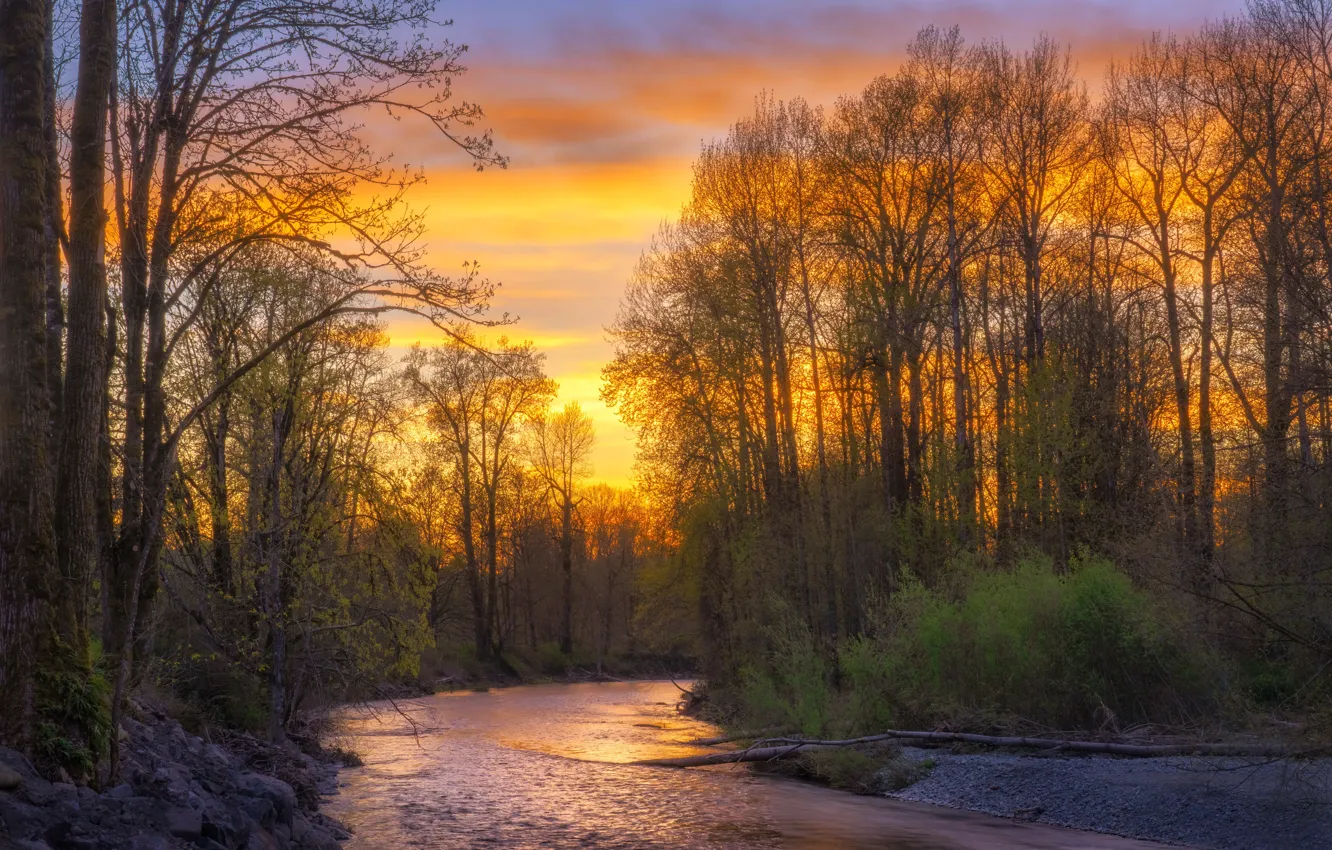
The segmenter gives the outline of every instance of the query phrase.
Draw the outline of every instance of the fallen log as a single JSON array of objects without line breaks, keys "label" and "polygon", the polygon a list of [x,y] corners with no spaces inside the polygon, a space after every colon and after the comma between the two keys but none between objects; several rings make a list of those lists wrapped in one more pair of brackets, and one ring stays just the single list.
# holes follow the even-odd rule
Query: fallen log
[{"label": "fallen log", "polygon": [[720,764],[767,761],[792,757],[803,751],[818,749],[833,749],[899,740],[918,740],[939,743],[970,743],[994,746],[1141,757],[1156,757],[1189,755],[1240,756],[1278,758],[1297,754],[1287,747],[1279,745],[1202,743],[1150,745],[982,735],[972,733],[896,730],[876,735],[842,740],[810,740],[786,738],[775,738],[757,741],[747,749],[685,757],[641,760],[633,763],[638,765],[682,768]]}]

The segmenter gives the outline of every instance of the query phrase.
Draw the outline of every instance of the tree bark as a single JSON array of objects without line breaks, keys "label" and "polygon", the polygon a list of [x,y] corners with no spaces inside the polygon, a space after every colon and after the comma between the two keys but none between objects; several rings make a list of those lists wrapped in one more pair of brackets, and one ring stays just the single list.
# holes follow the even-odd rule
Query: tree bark
[{"label": "tree bark", "polygon": [[50,636],[52,597],[56,590],[53,475],[48,437],[50,396],[47,384],[47,188],[49,155],[47,151],[45,85],[46,22],[51,9],[45,0],[0,0],[0,137],[0,399],[0,536],[0,741],[31,753],[36,723],[36,672]]},{"label": "tree bark", "polygon": [[57,519],[58,556],[70,612],[66,641],[85,652],[88,640],[88,591],[102,554],[98,526],[98,459],[107,389],[106,326],[107,281],[105,263],[106,201],[105,197],[107,113],[110,89],[115,77],[116,3],[112,0],[84,0],[82,11],[78,79],[70,131],[69,305],[67,359],[59,441]]}]

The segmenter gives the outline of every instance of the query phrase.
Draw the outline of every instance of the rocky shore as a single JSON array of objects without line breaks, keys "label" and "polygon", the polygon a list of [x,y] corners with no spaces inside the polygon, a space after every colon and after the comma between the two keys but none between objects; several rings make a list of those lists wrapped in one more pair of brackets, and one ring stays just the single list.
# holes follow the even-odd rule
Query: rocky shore
[{"label": "rocky shore", "polygon": [[1332,759],[1291,761],[1213,757],[1121,758],[1106,756],[1030,755],[996,752],[958,754],[947,749],[904,748],[903,757],[929,768],[921,780],[885,796],[1031,821],[1209,850],[1301,850],[1332,847]]},{"label": "rocky shore", "polygon": [[102,791],[43,779],[19,753],[0,748],[0,850],[167,850],[181,847],[202,850],[336,850],[348,834],[341,824],[318,812],[321,796],[335,791],[338,764],[320,761],[290,746],[278,747],[244,735],[209,741],[190,734],[162,712],[138,707],[135,719],[125,719],[122,735],[122,783]]}]

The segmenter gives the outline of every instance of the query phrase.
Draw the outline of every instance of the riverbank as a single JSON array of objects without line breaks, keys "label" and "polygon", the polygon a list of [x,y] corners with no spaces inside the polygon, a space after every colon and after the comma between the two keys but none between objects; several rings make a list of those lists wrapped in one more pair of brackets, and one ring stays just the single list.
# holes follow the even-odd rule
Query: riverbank
[{"label": "riverbank", "polygon": [[340,823],[318,811],[323,796],[336,791],[337,764],[318,760],[290,746],[278,747],[242,734],[208,740],[192,735],[163,712],[139,706],[124,722],[122,783],[100,793],[68,783],[45,781],[18,752],[0,749],[0,850],[162,850],[191,847],[201,850],[336,850],[349,834]]},{"label": "riverbank", "polygon": [[956,753],[947,748],[908,748],[902,750],[902,758],[928,767],[920,779],[904,789],[886,792],[883,796],[1083,830],[1215,850],[1297,850],[1332,846],[1332,760],[1287,761],[1212,757],[1134,758],[986,753]]}]

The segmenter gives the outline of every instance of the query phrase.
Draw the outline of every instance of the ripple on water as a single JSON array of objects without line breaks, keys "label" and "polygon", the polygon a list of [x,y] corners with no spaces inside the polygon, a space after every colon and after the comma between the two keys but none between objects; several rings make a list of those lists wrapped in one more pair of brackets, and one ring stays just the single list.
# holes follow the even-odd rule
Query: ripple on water
[{"label": "ripple on water", "polygon": [[1146,848],[1154,845],[1023,824],[966,813],[875,798],[859,798],[805,784],[758,776],[738,767],[680,770],[636,767],[625,762],[703,752],[687,741],[717,733],[714,727],[677,715],[674,708],[675,688],[669,681],[626,683],[531,686],[478,693],[440,694],[352,720],[350,732],[366,766],[343,771],[339,796],[329,803],[329,811],[355,830],[347,849],[489,847],[522,848],[896,848],[900,850],[957,850],[961,848]]}]

